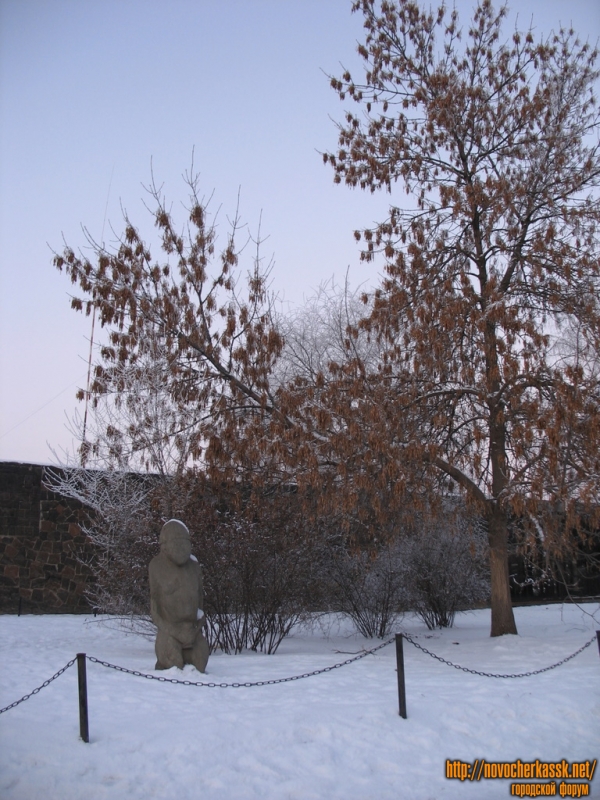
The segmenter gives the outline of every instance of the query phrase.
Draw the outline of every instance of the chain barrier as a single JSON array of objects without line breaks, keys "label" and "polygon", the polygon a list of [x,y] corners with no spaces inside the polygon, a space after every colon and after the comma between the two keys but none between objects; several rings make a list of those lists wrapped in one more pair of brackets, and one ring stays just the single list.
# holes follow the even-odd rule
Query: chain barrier
[{"label": "chain barrier", "polygon": [[541,674],[562,665],[575,657],[592,644],[597,639],[595,634],[591,639],[575,652],[556,663],[547,667],[538,670],[515,674],[499,674],[489,673],[472,669],[458,665],[435,654],[416,642],[408,634],[402,634],[406,640],[417,648],[433,658],[447,665],[464,672],[481,676],[496,678],[521,678]]},{"label": "chain barrier", "polygon": [[[376,647],[361,653],[351,658],[327,667],[298,675],[282,678],[251,682],[218,683],[214,682],[197,682],[153,675],[130,669],[103,661],[91,656],[86,656],[87,660],[104,667],[135,676],[165,683],[214,688],[237,688],[273,685],[295,681],[330,672],[334,670],[355,662],[382,649],[390,644],[395,640],[395,635]],[[418,649],[440,662],[463,672],[486,677],[497,678],[518,678],[527,677],[544,673],[558,667],[574,658],[582,652],[596,640],[596,635],[576,651],[555,664],[533,671],[515,674],[501,674],[489,673],[465,667],[454,663],[432,652],[415,641],[410,635],[403,633],[402,637]],[[76,662],[75,657],[50,678],[20,699],[1,709],[0,714],[12,709],[41,691],[60,676]]]},{"label": "chain barrier", "polygon": [[1,714],[15,707],[21,703],[27,700],[34,695],[38,693],[61,675],[76,662],[76,658],[71,660],[62,668],[49,679],[29,693],[24,696],[20,699],[16,701],[4,708],[0,709],[0,714]]},{"label": "chain barrier", "polygon": [[91,656],[85,656],[89,661],[114,670],[135,676],[166,683],[213,688],[237,688],[272,685],[290,682],[326,673],[342,667],[359,660],[380,650],[393,642],[395,637],[391,638],[374,648],[363,652],[356,656],[339,663],[320,669],[290,677],[251,682],[218,683],[214,682],[198,682],[158,676],[133,670],[103,661]]}]

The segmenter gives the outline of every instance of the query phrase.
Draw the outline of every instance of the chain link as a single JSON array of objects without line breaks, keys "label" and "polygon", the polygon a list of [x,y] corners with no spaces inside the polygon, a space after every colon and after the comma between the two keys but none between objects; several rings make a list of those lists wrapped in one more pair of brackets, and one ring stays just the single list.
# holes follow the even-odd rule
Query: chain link
[{"label": "chain link", "polygon": [[290,677],[251,682],[218,683],[214,682],[197,682],[159,676],[132,670],[97,659],[92,656],[86,656],[90,662],[135,676],[166,683],[215,688],[237,688],[272,685],[290,682],[326,673],[350,664],[376,652],[392,643],[396,637],[391,638],[374,648],[363,652],[356,656],[339,663],[320,669]]},{"label": "chain link", "polygon": [[536,675],[549,671],[571,660],[588,647],[596,640],[596,636],[594,636],[578,650],[560,661],[550,666],[538,670],[515,674],[500,674],[488,673],[472,669],[458,665],[435,654],[416,642],[408,634],[402,634],[405,639],[417,648],[433,658],[449,666],[467,673],[488,677],[497,678],[518,678]]},{"label": "chain link", "polygon": [[76,658],[71,660],[62,668],[49,679],[47,680],[41,685],[15,702],[4,708],[0,709],[0,714],[1,714],[15,707],[21,703],[27,700],[34,695],[38,693],[61,675],[76,662]]}]

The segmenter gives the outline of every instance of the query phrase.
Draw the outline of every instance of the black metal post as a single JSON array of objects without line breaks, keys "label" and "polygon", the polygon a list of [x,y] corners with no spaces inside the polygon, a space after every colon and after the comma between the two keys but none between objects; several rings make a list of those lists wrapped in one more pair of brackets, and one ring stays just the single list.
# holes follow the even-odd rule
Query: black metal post
[{"label": "black metal post", "polygon": [[403,634],[396,634],[395,640],[396,644],[397,675],[398,679],[399,713],[399,715],[405,719],[407,718],[405,684],[405,677],[403,651]]},{"label": "black metal post", "polygon": [[599,652],[600,655],[600,630],[597,630],[596,632],[598,646]]},{"label": "black metal post", "polygon": [[89,743],[89,729],[88,714],[87,691],[86,656],[84,653],[77,653],[79,699],[80,736],[85,743]]}]

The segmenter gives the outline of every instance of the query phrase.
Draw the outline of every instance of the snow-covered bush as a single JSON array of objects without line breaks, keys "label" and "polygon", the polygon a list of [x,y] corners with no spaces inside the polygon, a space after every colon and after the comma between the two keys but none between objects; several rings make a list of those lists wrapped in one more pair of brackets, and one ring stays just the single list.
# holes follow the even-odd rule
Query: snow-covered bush
[{"label": "snow-covered bush", "polygon": [[398,548],[393,545],[387,545],[374,555],[367,552],[350,553],[344,547],[330,551],[329,573],[331,590],[330,598],[333,609],[347,614],[353,622],[358,632],[367,637],[385,638],[398,618],[401,611],[406,608],[408,596],[404,574],[404,568]]},{"label": "snow-covered bush", "polygon": [[398,543],[398,558],[402,563],[409,606],[423,619],[429,629],[452,626],[456,611],[475,606],[488,600],[490,593],[489,574],[487,566],[487,541],[486,532],[481,522],[463,513],[455,512],[422,525],[421,530],[405,538]]},{"label": "snow-covered bush", "polygon": [[144,631],[150,629],[148,573],[148,563],[157,550],[153,534],[156,523],[151,501],[160,487],[151,477],[113,470],[93,470],[78,468],[47,469],[44,481],[46,487],[64,497],[74,499],[82,503],[88,513],[80,526],[94,548],[94,554],[86,562],[92,577],[86,588],[86,598],[94,611],[122,618],[136,618],[139,628]]},{"label": "snow-covered bush", "polygon": [[393,538],[389,538],[374,551],[357,551],[341,545],[329,550],[327,572],[330,585],[329,592],[330,608],[347,614],[351,618],[358,632],[365,636],[384,638],[392,629],[403,611],[414,610],[430,628],[451,627],[457,610],[478,605],[488,599],[490,590],[487,563],[487,537],[482,523],[465,511],[449,506],[427,520],[414,518],[397,525]]}]

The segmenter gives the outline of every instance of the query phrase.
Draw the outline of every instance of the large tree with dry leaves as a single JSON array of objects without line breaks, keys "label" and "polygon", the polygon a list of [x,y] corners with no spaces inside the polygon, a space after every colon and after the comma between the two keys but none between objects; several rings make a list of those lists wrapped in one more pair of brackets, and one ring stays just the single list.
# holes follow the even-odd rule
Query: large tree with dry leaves
[{"label": "large tree with dry leaves", "polygon": [[[259,237],[254,239],[240,220],[238,207],[220,243],[217,236],[218,217],[210,211],[210,203],[199,197],[197,176],[192,173],[185,176],[190,193],[186,224],[179,226],[154,182],[148,190],[158,236],[153,247],[127,215],[124,220],[124,231],[112,247],[97,243],[86,230],[88,253],[67,247],[53,259],[57,268],[65,271],[82,292],[71,299],[73,309],[96,314],[105,333],[101,338],[91,386],[78,394],[82,401],[88,393],[96,410],[96,431],[85,435],[81,447],[81,462],[101,462],[119,469],[143,468],[163,474],[170,471],[183,472],[188,467],[203,460],[207,451],[216,451],[213,460],[223,465],[223,475],[241,463],[252,463],[252,454],[245,455],[244,442],[251,448],[251,437],[242,433],[245,427],[278,411],[269,380],[283,342],[273,322],[267,284],[269,269],[262,262]],[[241,271],[240,254],[248,255],[246,275]],[[235,444],[235,459],[228,449]]]},{"label": "large tree with dry leaves", "polygon": [[[511,523],[554,552],[567,545],[583,514],[597,506],[600,496],[600,389],[597,372],[586,366],[600,344],[599,261],[600,180],[599,107],[594,95],[596,51],[564,29],[536,41],[532,32],[504,31],[506,7],[496,11],[489,0],[480,0],[471,19],[463,27],[456,11],[427,10],[412,0],[357,0],[352,8],[364,18],[364,39],[358,48],[366,73],[358,80],[347,71],[330,82],[342,100],[352,101],[339,128],[339,148],[323,157],[335,170],[335,181],[366,190],[391,192],[390,216],[373,229],[355,232],[364,245],[363,259],[384,259],[386,276],[361,327],[381,344],[381,364],[369,378],[374,388],[364,402],[380,404],[380,447],[395,449],[398,480],[408,480],[419,463],[428,476],[437,475],[453,482],[480,508],[488,524],[492,588],[492,635],[517,633],[510,600],[508,546]],[[578,332],[578,345],[567,352],[554,346],[565,327]]]}]

